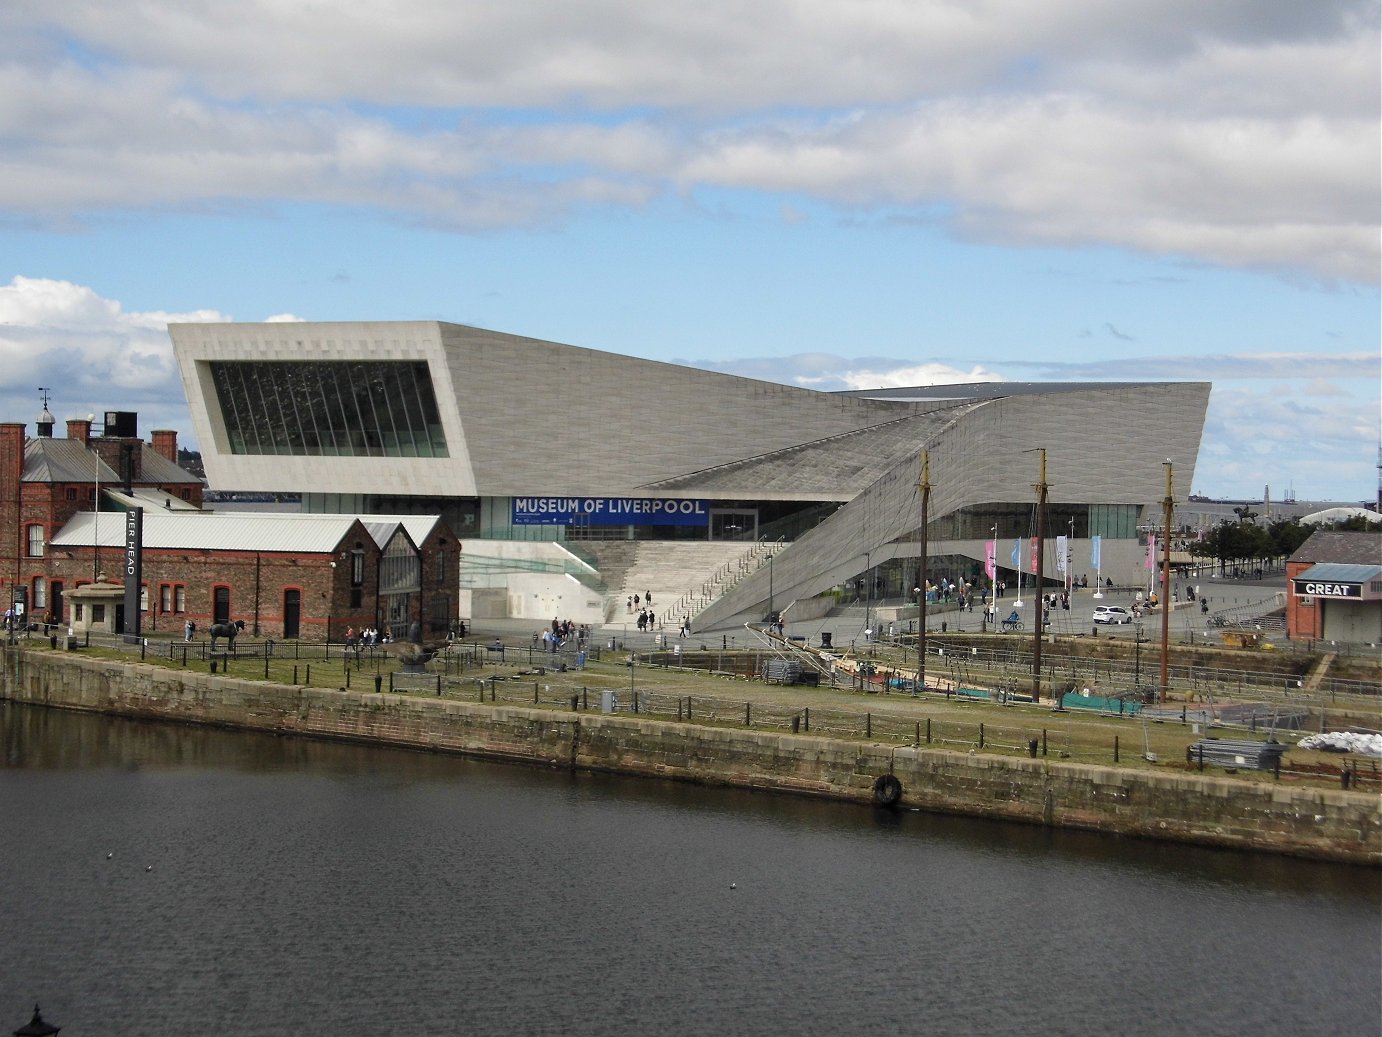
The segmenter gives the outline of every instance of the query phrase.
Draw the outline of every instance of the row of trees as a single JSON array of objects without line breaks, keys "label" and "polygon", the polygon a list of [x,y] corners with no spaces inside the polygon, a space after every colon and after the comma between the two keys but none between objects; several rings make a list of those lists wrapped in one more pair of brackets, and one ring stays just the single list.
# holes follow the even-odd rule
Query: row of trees
[{"label": "row of trees", "polygon": [[1342,522],[1323,525],[1302,523],[1296,520],[1280,520],[1261,527],[1251,520],[1257,516],[1247,509],[1240,509],[1238,521],[1225,520],[1208,531],[1204,539],[1189,545],[1189,553],[1195,556],[1216,559],[1222,568],[1232,565],[1249,566],[1270,560],[1289,557],[1319,528],[1341,531],[1382,531],[1382,522],[1357,516]]}]

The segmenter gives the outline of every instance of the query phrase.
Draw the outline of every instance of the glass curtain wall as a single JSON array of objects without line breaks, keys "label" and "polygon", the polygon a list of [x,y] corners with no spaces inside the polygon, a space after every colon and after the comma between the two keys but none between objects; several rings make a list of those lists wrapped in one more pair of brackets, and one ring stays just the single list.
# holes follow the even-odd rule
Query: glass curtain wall
[{"label": "glass curtain wall", "polygon": [[310,362],[212,361],[210,371],[232,453],[306,456],[445,457],[449,454],[426,361],[328,361]]}]

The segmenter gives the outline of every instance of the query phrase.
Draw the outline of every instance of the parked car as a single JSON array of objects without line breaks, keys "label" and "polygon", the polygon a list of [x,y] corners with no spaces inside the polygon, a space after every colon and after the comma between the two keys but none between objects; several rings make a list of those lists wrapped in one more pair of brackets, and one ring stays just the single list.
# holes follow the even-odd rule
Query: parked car
[{"label": "parked car", "polygon": [[1129,624],[1133,621],[1133,617],[1127,609],[1119,606],[1099,605],[1093,611],[1093,622],[1108,624]]}]

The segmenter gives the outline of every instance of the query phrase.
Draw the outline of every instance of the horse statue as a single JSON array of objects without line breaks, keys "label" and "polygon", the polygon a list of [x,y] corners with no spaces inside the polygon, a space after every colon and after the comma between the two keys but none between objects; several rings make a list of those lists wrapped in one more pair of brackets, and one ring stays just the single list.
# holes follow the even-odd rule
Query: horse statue
[{"label": "horse statue", "polygon": [[228,642],[228,650],[234,651],[236,637],[245,628],[245,623],[242,619],[231,622],[221,623],[214,623],[209,627],[210,641],[210,648],[212,652],[216,651],[218,638],[225,637]]}]

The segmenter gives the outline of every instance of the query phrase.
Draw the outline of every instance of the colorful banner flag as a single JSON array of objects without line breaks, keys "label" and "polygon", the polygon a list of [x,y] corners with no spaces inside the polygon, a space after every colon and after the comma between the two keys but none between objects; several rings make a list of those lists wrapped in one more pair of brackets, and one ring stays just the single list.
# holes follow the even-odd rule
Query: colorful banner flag
[{"label": "colorful banner flag", "polygon": [[1094,535],[1091,539],[1091,550],[1090,564],[1097,572],[1101,567],[1101,535]]},{"label": "colorful banner flag", "polygon": [[1030,558],[1030,571],[1034,574],[1038,573],[1039,538],[1031,537]]},{"label": "colorful banner flag", "polygon": [[1015,539],[1011,555],[1011,567],[1015,570],[1020,570],[1021,566],[1021,547],[1022,543],[1021,538]]},{"label": "colorful banner flag", "polygon": [[1157,537],[1154,535],[1149,535],[1148,540],[1148,547],[1145,561],[1144,568],[1148,570],[1153,570],[1156,566]]},{"label": "colorful banner flag", "polygon": [[985,542],[985,573],[990,580],[994,579],[996,575],[996,540],[989,540]]},{"label": "colorful banner flag", "polygon": [[1056,568],[1058,572],[1063,574],[1067,572],[1068,568],[1068,537],[1065,535],[1059,535],[1056,539],[1056,549],[1057,553]]}]

